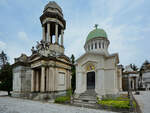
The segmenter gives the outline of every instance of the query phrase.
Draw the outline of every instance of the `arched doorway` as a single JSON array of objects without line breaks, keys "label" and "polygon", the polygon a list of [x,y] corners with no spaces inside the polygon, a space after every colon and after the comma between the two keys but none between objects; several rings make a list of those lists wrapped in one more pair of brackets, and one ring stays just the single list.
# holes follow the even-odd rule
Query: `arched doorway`
[{"label": "arched doorway", "polygon": [[88,72],[87,75],[87,90],[91,89],[95,89],[95,72],[93,70],[92,72]]}]

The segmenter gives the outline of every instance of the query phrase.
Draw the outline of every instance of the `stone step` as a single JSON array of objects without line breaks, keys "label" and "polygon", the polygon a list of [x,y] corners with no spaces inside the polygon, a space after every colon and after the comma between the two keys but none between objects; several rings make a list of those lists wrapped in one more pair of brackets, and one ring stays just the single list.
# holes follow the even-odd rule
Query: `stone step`
[{"label": "stone step", "polygon": [[97,99],[92,97],[88,98],[90,97],[80,97],[76,99],[85,100],[90,100],[97,101]]},{"label": "stone step", "polygon": [[96,94],[83,93],[79,95],[82,96],[95,96],[96,98]]},{"label": "stone step", "polygon": [[97,108],[97,104],[95,103],[91,104],[91,103],[77,102],[74,102],[73,105],[80,106],[80,107],[84,107]]},{"label": "stone step", "polygon": [[89,98],[96,99],[96,96],[86,96],[80,95],[79,98]]},{"label": "stone step", "polygon": [[78,98],[74,98],[73,101],[73,105],[84,107],[88,107],[95,108],[97,107],[97,100],[95,91],[91,90],[89,92],[89,90],[85,92],[81,94],[80,94]]},{"label": "stone step", "polygon": [[93,104],[97,102],[98,101],[92,100],[84,100],[76,99],[72,101],[75,101],[73,102],[85,103]]},{"label": "stone step", "polygon": [[83,97],[80,97],[76,99],[87,100],[95,100],[96,101],[98,99],[94,98]]}]

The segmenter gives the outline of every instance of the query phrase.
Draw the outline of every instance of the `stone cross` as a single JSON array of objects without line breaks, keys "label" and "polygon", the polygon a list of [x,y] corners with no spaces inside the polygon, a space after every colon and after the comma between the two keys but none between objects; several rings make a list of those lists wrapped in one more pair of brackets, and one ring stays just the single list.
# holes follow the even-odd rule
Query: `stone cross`
[{"label": "stone cross", "polygon": [[98,24],[95,24],[94,28],[95,26],[96,30],[98,28]]}]

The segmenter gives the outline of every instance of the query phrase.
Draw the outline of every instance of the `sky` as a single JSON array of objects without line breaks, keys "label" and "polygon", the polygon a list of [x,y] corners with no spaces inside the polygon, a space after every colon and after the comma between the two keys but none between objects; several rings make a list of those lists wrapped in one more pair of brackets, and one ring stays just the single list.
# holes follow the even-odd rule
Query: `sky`
[{"label": "sky", "polygon": [[[150,60],[150,0],[54,0],[62,8],[65,20],[66,20],[66,29],[64,32],[64,38],[65,54],[69,56],[74,53],[76,60],[80,56],[85,53],[84,48],[85,41],[88,33],[94,29],[94,25],[98,24],[100,28],[104,29],[106,32],[110,41],[109,49],[109,53],[119,53],[120,64],[127,65],[133,63],[139,66],[146,60]],[[41,24],[39,18],[42,14],[44,7],[50,0],[0,0],[0,51],[4,50],[7,54],[10,62],[14,64],[14,58],[19,57],[23,53],[28,54],[26,55],[31,55],[31,48],[36,45],[36,41],[40,41],[42,38],[42,31]]]}]

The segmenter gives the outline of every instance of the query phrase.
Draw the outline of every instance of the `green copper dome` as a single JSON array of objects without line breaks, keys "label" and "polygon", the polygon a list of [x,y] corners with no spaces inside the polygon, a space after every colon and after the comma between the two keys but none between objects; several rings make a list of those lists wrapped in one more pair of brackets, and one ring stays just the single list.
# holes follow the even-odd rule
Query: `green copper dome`
[{"label": "green copper dome", "polygon": [[96,29],[95,29],[89,33],[87,37],[86,42],[94,38],[99,37],[107,38],[107,36],[106,32],[102,29],[100,29],[96,27]]}]

